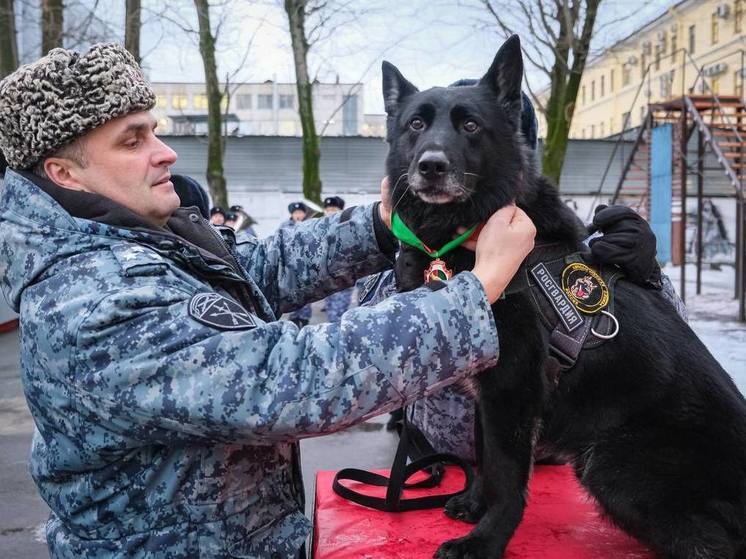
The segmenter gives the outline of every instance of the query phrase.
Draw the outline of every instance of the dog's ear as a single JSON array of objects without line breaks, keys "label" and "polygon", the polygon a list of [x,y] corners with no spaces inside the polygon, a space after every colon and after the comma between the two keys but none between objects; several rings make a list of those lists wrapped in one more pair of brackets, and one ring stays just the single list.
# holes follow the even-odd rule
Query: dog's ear
[{"label": "dog's ear", "polygon": [[382,72],[383,94],[386,113],[390,116],[394,115],[397,111],[399,105],[403,99],[410,95],[418,92],[417,88],[404,78],[397,68],[387,61],[383,61],[382,66]]},{"label": "dog's ear", "polygon": [[479,85],[488,86],[497,94],[498,102],[506,112],[511,123],[517,130],[520,123],[520,116],[522,104],[521,86],[523,75],[523,63],[519,35],[512,35],[500,48],[486,74],[480,80]]}]

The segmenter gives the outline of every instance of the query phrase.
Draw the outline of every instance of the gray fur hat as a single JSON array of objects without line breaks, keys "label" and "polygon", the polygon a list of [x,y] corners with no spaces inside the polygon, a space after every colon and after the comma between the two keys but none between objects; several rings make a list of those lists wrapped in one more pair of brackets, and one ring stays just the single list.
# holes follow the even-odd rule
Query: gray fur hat
[{"label": "gray fur hat", "polygon": [[61,48],[54,49],[36,62],[22,66],[0,81],[0,147],[10,167],[16,169],[26,169],[72,140],[110,120],[130,113],[152,109],[155,104],[155,95],[132,55],[116,42],[93,45],[88,52],[82,54]]}]

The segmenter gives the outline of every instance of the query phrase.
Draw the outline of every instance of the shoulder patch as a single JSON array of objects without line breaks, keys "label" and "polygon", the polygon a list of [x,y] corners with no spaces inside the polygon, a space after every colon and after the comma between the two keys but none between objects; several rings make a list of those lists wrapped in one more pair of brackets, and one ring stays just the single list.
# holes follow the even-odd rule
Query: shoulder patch
[{"label": "shoulder patch", "polygon": [[195,295],[191,298],[188,308],[189,315],[197,321],[209,326],[224,330],[241,330],[255,328],[257,324],[253,316],[234,301],[217,293],[203,292]]}]

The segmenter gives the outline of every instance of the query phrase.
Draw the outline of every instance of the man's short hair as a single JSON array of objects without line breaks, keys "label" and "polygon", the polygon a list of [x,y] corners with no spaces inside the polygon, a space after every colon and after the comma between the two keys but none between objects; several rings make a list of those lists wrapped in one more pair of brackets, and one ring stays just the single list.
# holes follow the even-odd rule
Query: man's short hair
[{"label": "man's short hair", "polygon": [[52,153],[39,160],[31,169],[32,173],[39,177],[48,179],[44,166],[47,159],[53,157],[68,159],[73,161],[81,167],[85,168],[88,165],[86,156],[84,139],[79,137],[74,139]]}]

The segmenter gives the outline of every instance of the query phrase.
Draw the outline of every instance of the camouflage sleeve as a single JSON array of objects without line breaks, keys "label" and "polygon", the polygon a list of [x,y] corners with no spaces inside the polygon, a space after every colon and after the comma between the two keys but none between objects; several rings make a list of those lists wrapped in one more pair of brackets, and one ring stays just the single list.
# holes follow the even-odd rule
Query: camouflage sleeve
[{"label": "camouflage sleeve", "polygon": [[148,284],[107,296],[84,318],[79,329],[71,368],[75,371],[72,389],[77,406],[95,422],[149,441],[188,441],[201,438],[226,441],[256,441],[288,440],[331,432],[396,408],[496,363],[498,355],[497,331],[491,310],[478,279],[469,272],[456,275],[445,288],[435,291],[424,288],[390,298],[379,306],[348,310],[338,323],[309,326],[300,330],[288,321],[261,323],[247,330],[219,330],[192,319],[187,311],[190,295],[170,286],[156,291]]},{"label": "camouflage sleeve", "polygon": [[661,292],[665,299],[669,301],[679,315],[684,321],[688,322],[688,312],[684,303],[676,292],[670,279],[667,275],[661,272]]},{"label": "camouflage sleeve", "polygon": [[304,221],[292,227],[282,227],[273,235],[265,239],[241,237],[236,246],[241,263],[255,280],[278,315],[298,308],[309,302],[319,300],[331,293],[353,286],[358,278],[392,267],[392,256],[382,252],[376,240],[373,222],[374,205],[351,208],[332,216]]}]

